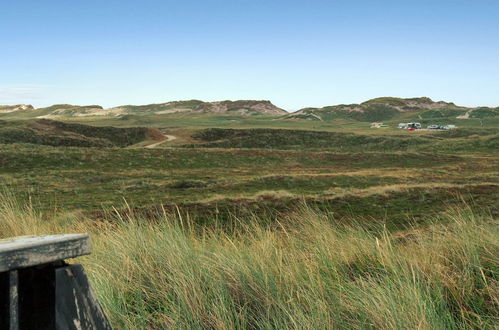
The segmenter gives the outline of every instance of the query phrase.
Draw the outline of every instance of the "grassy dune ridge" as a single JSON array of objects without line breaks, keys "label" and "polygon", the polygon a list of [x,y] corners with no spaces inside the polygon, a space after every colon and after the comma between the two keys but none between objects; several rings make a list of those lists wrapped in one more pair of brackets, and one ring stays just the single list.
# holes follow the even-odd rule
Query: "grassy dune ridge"
[{"label": "grassy dune ridge", "polygon": [[26,143],[38,145],[85,147],[124,147],[136,144],[145,140],[161,139],[164,136],[156,129],[144,127],[136,127],[120,128],[108,126],[97,127],[93,126],[72,123],[68,123],[45,119],[37,119],[39,120],[17,121],[6,121],[0,120],[0,144],[11,144]]},{"label": "grassy dune ridge", "polygon": [[95,252],[90,256],[79,259],[85,266],[103,306],[116,328],[163,328],[169,326],[177,328],[255,329],[282,328],[384,328],[393,329],[408,328],[429,329],[494,328],[499,320],[499,265],[497,259],[499,252],[499,226],[492,216],[475,212],[465,204],[448,210],[425,225],[408,224],[404,230],[388,231],[382,221],[361,222],[354,217],[338,221],[331,215],[303,205],[295,212],[274,219],[271,226],[251,217],[233,219],[231,229],[201,226],[179,212],[158,211],[156,218],[145,221],[131,209],[127,216],[110,215],[99,223],[83,218],[76,213],[41,213],[28,202],[20,202],[7,192],[0,195],[0,236],[5,237],[20,235],[71,232],[90,232]]},{"label": "grassy dune ridge", "polygon": [[[401,151],[420,152],[431,151],[467,153],[486,152],[496,151],[499,147],[499,137],[497,129],[463,129],[440,132],[423,131],[411,135],[404,131],[394,132],[385,135],[347,132],[335,132],[280,129],[233,129],[211,128],[198,131],[191,136],[202,142],[201,146],[207,148],[248,148],[306,150],[329,150],[343,152],[354,152],[377,151],[388,152]],[[186,145],[194,147],[199,145]]]}]

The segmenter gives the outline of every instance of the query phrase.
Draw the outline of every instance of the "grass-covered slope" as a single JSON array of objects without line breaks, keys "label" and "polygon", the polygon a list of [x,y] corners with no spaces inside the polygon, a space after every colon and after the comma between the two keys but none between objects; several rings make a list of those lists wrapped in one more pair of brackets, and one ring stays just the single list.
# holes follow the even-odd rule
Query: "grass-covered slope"
[{"label": "grass-covered slope", "polygon": [[370,150],[402,150],[406,149],[408,145],[427,143],[429,138],[425,137],[401,136],[383,136],[361,135],[353,133],[326,132],[293,130],[271,129],[246,129],[242,130],[234,129],[218,129],[214,128],[200,131],[194,134],[193,138],[203,141],[202,147],[233,148],[254,148],[277,149],[296,149],[311,148],[322,149],[345,150],[359,149]]},{"label": "grass-covered slope", "polygon": [[155,104],[137,105],[126,105],[105,109],[101,106],[97,105],[89,105],[83,106],[67,104],[58,104],[46,107],[34,109],[32,106],[21,105],[15,106],[0,106],[0,119],[32,119],[36,118],[61,119],[65,119],[74,118],[83,120],[88,117],[97,118],[120,118],[124,116],[150,116],[159,115],[164,116],[187,113],[192,114],[205,114],[235,116],[244,117],[254,115],[281,116],[287,114],[286,110],[281,109],[270,102],[265,100],[249,100],[206,102],[198,100],[190,100],[188,101],[175,101]]},{"label": "grass-covered slope", "polygon": [[248,115],[262,114],[273,115],[283,115],[287,113],[286,111],[275,106],[269,101],[244,100],[232,101],[204,102],[199,100],[191,100],[187,101],[177,101],[164,103],[135,106],[131,105],[120,106],[114,109],[120,109],[123,113],[135,115],[154,114],[158,114],[193,113],[231,114]]},{"label": "grass-covered slope", "polygon": [[17,106],[14,110],[8,111],[1,111],[2,107],[0,105],[0,119],[15,119],[19,120],[49,118],[61,118],[80,117],[100,115],[105,113],[103,108],[98,105],[89,105],[83,106],[67,104],[57,104],[50,106],[36,109],[30,105]]},{"label": "grass-covered slope", "polygon": [[369,122],[386,121],[405,118],[413,120],[432,119],[442,119],[459,118],[463,120],[471,118],[490,118],[499,116],[499,108],[490,108],[486,107],[474,108],[469,108],[458,106],[453,103],[439,101],[438,103],[426,97],[416,98],[402,98],[385,97],[373,99],[359,104],[329,106],[321,108],[306,108],[286,116],[290,118],[320,121],[324,121],[338,119],[347,119],[364,122]]},{"label": "grass-covered slope", "polygon": [[499,125],[499,107],[462,107],[450,102],[434,101],[426,97],[414,98],[403,98],[383,97],[374,99],[358,104],[345,104],[328,106],[321,108],[306,108],[290,113],[265,100],[249,100],[206,102],[198,100],[190,100],[141,105],[124,105],[105,109],[97,105],[80,106],[67,104],[61,104],[35,109],[29,105],[7,106],[0,106],[0,120],[52,119],[101,126],[117,126],[126,127],[137,126],[160,127],[186,127],[190,128],[213,127],[281,128],[314,129],[318,126],[323,130],[336,130],[348,127],[351,129],[368,128],[370,122],[384,122],[392,131],[401,122],[419,122],[425,127],[429,125],[456,125],[460,127],[494,127]]},{"label": "grass-covered slope", "polygon": [[17,112],[22,111],[29,111],[34,109],[32,105],[23,104],[19,104],[17,105],[0,105],[0,115],[4,114],[8,114]]},{"label": "grass-covered slope", "polygon": [[427,149],[435,150],[440,148],[449,152],[480,152],[495,151],[499,146],[498,130],[492,129],[468,129],[440,132],[428,132],[424,134],[410,133],[403,131],[399,134],[386,134],[388,135],[350,133],[276,129],[229,129],[213,128],[198,131],[191,136],[201,142],[201,147],[216,148],[252,148],[275,149],[316,149],[346,151],[423,151]]},{"label": "grass-covered slope", "polygon": [[0,121],[0,144],[23,143],[39,144],[43,145],[60,146],[97,147],[124,147],[161,135],[157,130],[143,127],[124,128],[106,127],[97,127],[85,125],[68,123],[44,119],[40,119],[35,121]]}]

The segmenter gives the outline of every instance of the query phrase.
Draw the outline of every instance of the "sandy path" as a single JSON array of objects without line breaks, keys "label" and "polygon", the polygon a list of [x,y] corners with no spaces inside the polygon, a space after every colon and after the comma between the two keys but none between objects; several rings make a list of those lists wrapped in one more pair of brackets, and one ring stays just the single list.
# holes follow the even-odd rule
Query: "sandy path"
[{"label": "sandy path", "polygon": [[143,148],[151,149],[156,147],[163,143],[175,140],[178,138],[172,135],[164,135],[165,139],[161,141],[153,143],[154,144],[147,145]]}]

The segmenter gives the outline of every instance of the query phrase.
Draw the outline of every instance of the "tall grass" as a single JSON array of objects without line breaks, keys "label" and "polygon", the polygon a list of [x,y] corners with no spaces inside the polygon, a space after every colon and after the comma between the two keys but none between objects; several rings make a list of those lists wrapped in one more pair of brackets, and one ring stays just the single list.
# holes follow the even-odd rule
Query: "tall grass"
[{"label": "tall grass", "polygon": [[276,220],[274,225],[266,227],[253,219],[235,219],[232,229],[202,228],[182,216],[163,213],[148,221],[130,212],[128,216],[110,216],[105,221],[93,222],[74,215],[44,215],[4,194],[0,198],[0,236],[59,232],[87,231],[93,236],[94,254],[82,259],[96,291],[113,324],[118,328],[165,328],[258,329],[281,328],[318,329],[324,328],[429,329],[496,328],[499,321],[499,233],[497,222],[490,216],[478,215],[465,206],[447,212],[423,228],[415,226],[399,232],[389,232],[379,223],[366,225],[355,220],[339,222],[326,215],[303,206],[301,210]]}]

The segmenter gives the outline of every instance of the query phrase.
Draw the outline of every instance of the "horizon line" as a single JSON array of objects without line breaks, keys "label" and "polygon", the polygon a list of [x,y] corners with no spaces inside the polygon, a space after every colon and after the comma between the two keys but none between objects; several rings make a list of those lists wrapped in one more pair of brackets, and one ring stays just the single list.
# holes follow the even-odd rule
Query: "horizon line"
[{"label": "horizon line", "polygon": [[198,101],[206,103],[229,102],[251,101],[254,102],[269,102],[273,105],[289,113],[291,113],[305,109],[311,108],[318,109],[331,106],[348,105],[356,105],[365,103],[373,100],[385,98],[402,99],[402,100],[419,99],[427,98],[436,103],[443,102],[452,104],[458,107],[471,108],[478,108],[482,107],[495,108],[499,106],[489,105],[481,105],[467,106],[459,105],[451,101],[438,100],[438,101],[426,96],[406,97],[384,96],[379,97],[371,98],[359,103],[338,103],[320,106],[307,106],[298,108],[295,110],[290,110],[277,105],[269,99],[230,99],[211,101],[207,101],[195,98],[171,100],[162,102],[157,102],[138,104],[120,104],[113,106],[107,106],[109,107],[94,103],[83,104],[69,103],[56,103],[39,106],[34,106],[33,103],[26,103],[12,102],[0,103],[0,106],[32,105],[35,111],[36,110],[58,105],[85,106],[97,106],[101,107],[105,110],[126,106],[141,106],[156,105],[177,102],[181,102]]}]

